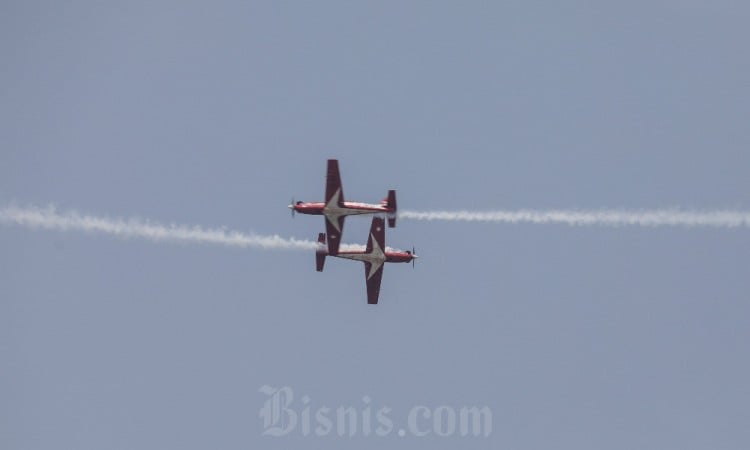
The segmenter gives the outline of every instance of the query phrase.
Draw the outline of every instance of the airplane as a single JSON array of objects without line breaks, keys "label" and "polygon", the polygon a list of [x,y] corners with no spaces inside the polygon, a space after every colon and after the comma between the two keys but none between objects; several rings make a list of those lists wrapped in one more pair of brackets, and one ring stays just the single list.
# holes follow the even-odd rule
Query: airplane
[{"label": "airplane", "polygon": [[327,164],[325,202],[310,202],[294,201],[288,206],[291,210],[293,217],[295,212],[314,215],[325,215],[325,219],[328,253],[335,256],[338,252],[340,243],[343,232],[345,217],[349,215],[355,215],[379,213],[385,213],[388,218],[388,224],[392,229],[396,224],[396,190],[389,190],[386,198],[378,204],[371,204],[345,201],[339,172],[338,159],[328,159]]},{"label": "airplane", "polygon": [[377,304],[379,296],[384,263],[414,263],[417,256],[414,251],[396,251],[388,250],[385,246],[385,225],[383,217],[373,217],[366,248],[364,251],[341,251],[336,254],[330,254],[326,247],[326,233],[320,233],[318,239],[319,244],[316,253],[316,270],[322,273],[326,256],[331,256],[364,262],[368,304]]}]

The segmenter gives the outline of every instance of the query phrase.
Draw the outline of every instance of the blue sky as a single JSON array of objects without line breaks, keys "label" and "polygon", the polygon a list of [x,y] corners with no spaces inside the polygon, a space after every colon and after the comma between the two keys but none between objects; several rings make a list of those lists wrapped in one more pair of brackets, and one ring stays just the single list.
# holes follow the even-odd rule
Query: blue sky
[{"label": "blue sky", "polygon": [[[402,221],[386,235],[388,245],[417,249],[421,256],[414,271],[405,264],[385,267],[380,306],[366,306],[361,265],[335,260],[317,274],[312,253],[181,245],[5,227],[0,228],[0,437],[2,448],[287,448],[315,446],[381,448],[618,448],[745,449],[750,441],[750,405],[748,230],[614,228],[450,223]],[[0,14],[0,204],[55,204],[62,209],[315,239],[323,224],[318,217],[289,218],[288,199],[321,200],[326,158],[339,158],[347,198],[375,202],[394,187],[404,209],[649,208],[747,209],[750,96],[749,8],[741,2],[657,2],[497,2],[493,4],[434,2],[257,2],[1,3]],[[262,385],[289,386],[318,405],[359,405],[364,394],[391,409],[398,424],[415,405],[487,405],[493,411],[493,432],[488,438],[261,436]],[[369,220],[356,218],[347,221],[346,242],[364,242]]]}]

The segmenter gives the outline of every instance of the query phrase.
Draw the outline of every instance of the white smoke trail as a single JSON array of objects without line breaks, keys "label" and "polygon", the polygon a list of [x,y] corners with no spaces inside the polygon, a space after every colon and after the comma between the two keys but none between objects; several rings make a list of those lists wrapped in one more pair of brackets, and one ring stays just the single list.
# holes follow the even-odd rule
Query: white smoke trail
[{"label": "white smoke trail", "polygon": [[175,225],[176,224],[165,225],[137,219],[116,219],[80,214],[74,211],[59,213],[52,205],[46,208],[10,206],[0,209],[0,223],[20,225],[26,227],[65,231],[76,231],[107,234],[125,238],[141,238],[156,242],[165,242],[215,244],[243,248],[316,250],[317,242],[292,238],[284,238],[277,235],[260,235],[222,229],[208,229],[197,226]]},{"label": "white smoke trail", "polygon": [[672,226],[695,227],[714,227],[727,228],[750,227],[750,212],[726,210],[706,211],[699,211],[672,209],[640,210],[622,210],[618,209],[600,210],[506,210],[479,212],[465,211],[400,211],[398,217],[402,219],[452,221],[467,221],[504,223],[563,224],[573,226],[630,226],[653,227]]}]

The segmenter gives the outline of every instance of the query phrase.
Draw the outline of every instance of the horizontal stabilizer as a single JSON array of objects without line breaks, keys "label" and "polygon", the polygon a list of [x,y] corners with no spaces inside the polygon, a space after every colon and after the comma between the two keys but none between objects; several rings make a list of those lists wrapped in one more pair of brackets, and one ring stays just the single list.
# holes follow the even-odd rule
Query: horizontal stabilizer
[{"label": "horizontal stabilizer", "polygon": [[389,190],[388,195],[386,201],[386,207],[387,207],[393,210],[388,215],[388,226],[393,229],[396,225],[396,214],[397,210],[396,195],[396,190]]}]

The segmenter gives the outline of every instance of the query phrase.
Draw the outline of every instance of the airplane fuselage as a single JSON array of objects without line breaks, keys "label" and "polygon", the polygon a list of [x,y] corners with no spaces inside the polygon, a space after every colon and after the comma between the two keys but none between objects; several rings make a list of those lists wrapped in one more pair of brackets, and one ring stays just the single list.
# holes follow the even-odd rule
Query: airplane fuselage
[{"label": "airplane fuselage", "polygon": [[381,261],[391,263],[408,263],[415,259],[417,255],[413,255],[411,252],[405,251],[387,251],[382,253],[382,256],[374,256],[362,251],[341,251],[337,254],[332,256],[348,259],[366,262],[376,262]]},{"label": "airplane fuselage", "polygon": [[381,204],[370,204],[366,203],[345,201],[342,206],[328,204],[328,206],[323,202],[297,202],[296,204],[290,205],[295,212],[312,215],[324,215],[336,217],[342,216],[355,215],[378,213],[394,213],[396,209],[390,208]]}]

